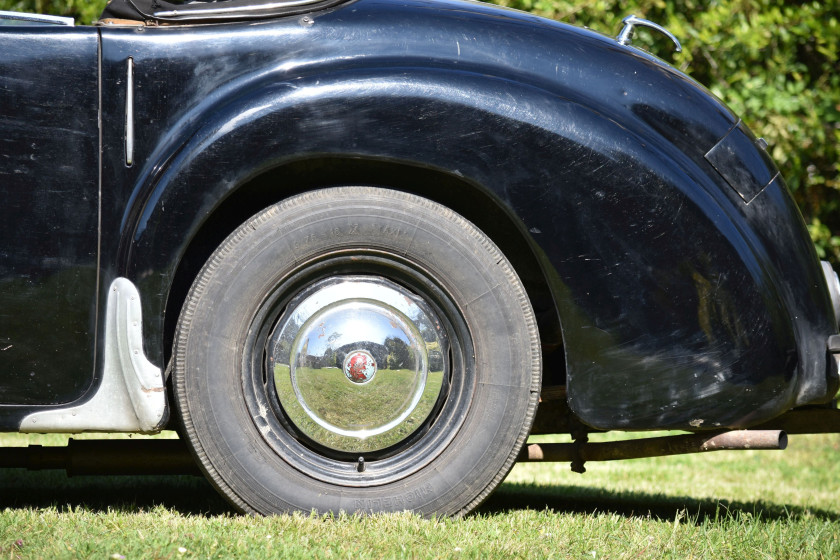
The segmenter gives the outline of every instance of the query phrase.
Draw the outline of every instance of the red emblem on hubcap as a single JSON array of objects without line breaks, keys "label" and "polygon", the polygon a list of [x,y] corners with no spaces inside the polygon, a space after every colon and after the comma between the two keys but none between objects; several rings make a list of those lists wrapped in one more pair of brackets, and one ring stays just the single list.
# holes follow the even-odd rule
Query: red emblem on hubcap
[{"label": "red emblem on hubcap", "polygon": [[356,350],[348,354],[345,358],[343,366],[344,372],[348,379],[356,383],[365,383],[370,381],[376,373],[377,369],[376,361],[369,352],[362,350]]}]

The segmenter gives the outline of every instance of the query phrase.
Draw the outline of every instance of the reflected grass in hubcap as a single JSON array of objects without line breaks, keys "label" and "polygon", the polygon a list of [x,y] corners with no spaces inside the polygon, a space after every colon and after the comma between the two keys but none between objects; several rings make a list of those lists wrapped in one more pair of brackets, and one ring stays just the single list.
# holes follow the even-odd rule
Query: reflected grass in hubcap
[{"label": "reflected grass in hubcap", "polygon": [[[374,391],[370,392],[348,382],[340,368],[311,369],[305,377],[307,394],[314,396],[308,406],[328,422],[363,427],[373,418],[381,417],[383,408],[391,407],[403,390],[400,376],[411,375],[410,370],[379,370],[371,384]],[[404,421],[391,431],[366,438],[349,438],[327,431],[307,416],[301,407],[293,421],[305,433],[320,432],[321,443],[331,448],[362,453],[384,449],[405,439],[423,423],[436,402],[442,383],[443,371],[429,373],[422,396],[414,411]],[[278,394],[293,394],[289,365],[279,364],[274,366],[274,379]],[[341,403],[341,407],[335,407],[336,403]]]}]

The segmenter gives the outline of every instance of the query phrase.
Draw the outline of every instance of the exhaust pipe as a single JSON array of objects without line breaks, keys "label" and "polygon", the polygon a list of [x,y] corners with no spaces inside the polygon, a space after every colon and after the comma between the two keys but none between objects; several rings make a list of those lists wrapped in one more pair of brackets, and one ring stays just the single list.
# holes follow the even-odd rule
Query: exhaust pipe
[{"label": "exhaust pipe", "polygon": [[556,444],[529,444],[521,451],[517,461],[526,462],[569,462],[581,464],[586,461],[605,461],[687,454],[724,450],[746,450],[750,449],[765,450],[784,450],[787,446],[787,434],[780,430],[738,430],[720,433],[691,434],[599,443],[580,442]]},{"label": "exhaust pipe", "polygon": [[[25,468],[30,470],[63,469],[69,476],[90,475],[136,475],[147,474],[170,475],[188,474],[202,476],[200,471],[183,442],[178,440],[77,440],[70,439],[66,447],[46,447],[35,445],[19,448],[0,448],[0,468]],[[599,443],[590,443],[580,440],[574,443],[552,444],[529,444],[518,455],[519,462],[572,462],[581,472],[584,461],[606,461],[696,453],[724,450],[769,449],[784,450],[787,445],[787,434],[781,430],[740,430],[720,433],[691,434]]]}]

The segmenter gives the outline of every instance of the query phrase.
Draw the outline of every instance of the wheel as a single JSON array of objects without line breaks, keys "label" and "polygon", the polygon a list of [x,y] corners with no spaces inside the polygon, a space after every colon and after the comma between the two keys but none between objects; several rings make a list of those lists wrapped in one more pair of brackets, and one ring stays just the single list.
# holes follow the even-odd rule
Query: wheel
[{"label": "wheel", "polygon": [[460,515],[480,504],[507,474],[527,436],[536,409],[541,372],[539,339],[533,313],[521,282],[498,248],[470,223],[446,208],[417,196],[378,188],[344,187],[306,193],[268,208],[240,227],[215,252],[196,278],[182,310],[175,340],[173,382],[177,405],[190,448],[207,477],[234,506],[246,513],[415,511],[425,515]]}]

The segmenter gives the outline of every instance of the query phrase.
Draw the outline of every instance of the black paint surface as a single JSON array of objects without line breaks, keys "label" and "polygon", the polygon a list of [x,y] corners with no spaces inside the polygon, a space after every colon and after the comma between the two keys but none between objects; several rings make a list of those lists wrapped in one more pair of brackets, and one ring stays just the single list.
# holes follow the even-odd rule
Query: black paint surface
[{"label": "black paint surface", "polygon": [[0,201],[0,404],[46,404],[71,402],[85,392],[93,379],[94,337],[95,333],[98,200],[98,85],[97,66],[98,34],[91,29],[0,28]]},{"label": "black paint surface", "polygon": [[[561,326],[564,346],[570,405],[583,421],[599,428],[684,428],[752,425],[796,405],[831,398],[838,382],[827,375],[825,338],[836,330],[814,250],[781,178],[774,179],[775,167],[753,142],[725,142],[724,172],[705,158],[739,120],[702,87],[655,58],[592,32],[486,5],[460,2],[359,0],[325,12],[258,23],[74,30],[90,44],[80,58],[64,65],[73,69],[75,111],[51,109],[50,126],[79,130],[78,145],[55,148],[75,182],[51,168],[29,171],[30,187],[37,176],[38,201],[7,189],[18,208],[3,226],[3,238],[26,244],[20,222],[55,223],[71,249],[53,269],[37,258],[19,257],[41,275],[66,274],[77,284],[42,285],[38,293],[12,288],[17,303],[67,297],[61,316],[92,317],[95,301],[90,295],[95,275],[96,79],[95,35],[102,34],[102,227],[100,300],[113,277],[127,276],[142,292],[147,355],[164,368],[167,333],[178,314],[177,286],[197,245],[208,241],[226,213],[249,213],[301,190],[350,181],[401,188],[450,202],[477,224],[487,217],[469,214],[472,200],[496,207],[541,263]],[[80,345],[65,329],[54,336],[57,344],[82,348],[61,398],[82,397],[90,378],[91,320]],[[135,63],[135,164],[125,165],[125,75],[129,56]],[[25,379],[3,373],[8,392],[23,403],[49,402],[47,391],[34,400]],[[74,197],[44,204],[50,181],[75,185]],[[22,263],[12,272],[4,252],[1,282],[23,282]],[[45,236],[25,251],[38,253],[53,243],[41,226],[27,226]],[[34,153],[17,139],[9,151],[19,163]],[[46,53],[56,37],[27,30]],[[21,413],[0,408],[0,424],[12,426]],[[0,79],[2,96],[16,83],[4,66]],[[34,326],[0,338],[41,336]],[[43,83],[41,103],[49,107],[52,89]],[[438,178],[421,186],[410,179],[420,174]],[[15,166],[0,160],[0,178]],[[36,120],[35,108],[17,114]],[[84,206],[67,216],[69,204]]]}]

